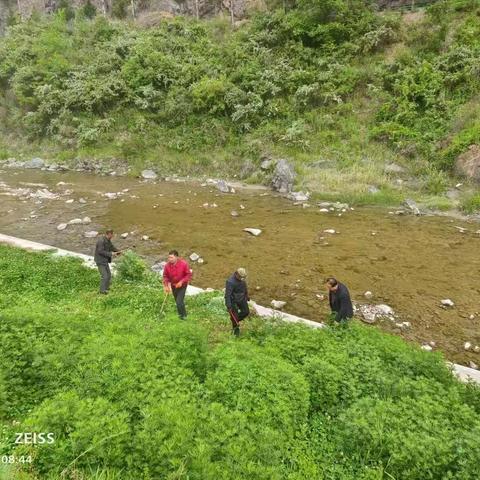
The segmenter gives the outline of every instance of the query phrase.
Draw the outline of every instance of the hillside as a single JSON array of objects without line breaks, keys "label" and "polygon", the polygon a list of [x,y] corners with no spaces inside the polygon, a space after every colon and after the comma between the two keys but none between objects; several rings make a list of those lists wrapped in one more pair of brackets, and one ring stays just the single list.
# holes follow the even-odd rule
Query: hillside
[{"label": "hillside", "polygon": [[461,192],[450,189],[459,181],[451,176],[456,173],[478,180],[480,173],[475,145],[480,142],[478,104],[480,57],[479,0],[444,0],[415,13],[377,12],[372,4],[361,0],[301,0],[286,8],[258,12],[232,30],[228,19],[197,20],[190,18],[163,19],[154,27],[110,20],[77,9],[75,16],[64,10],[50,17],[35,17],[11,26],[0,44],[0,157],[44,156],[55,161],[75,163],[78,159],[121,159],[133,166],[134,172],[149,164],[164,173],[238,176],[252,183],[265,181],[259,163],[269,157],[286,157],[293,161],[300,175],[297,187],[336,196],[343,194],[370,202],[393,202],[406,195],[422,198],[428,205],[445,208],[459,202],[466,211],[475,211],[480,204],[475,183],[466,183]]},{"label": "hillside", "polygon": [[[51,480],[55,479],[114,480],[188,479],[275,480],[345,479],[350,480],[396,478],[404,480],[439,479],[477,480],[480,457],[480,389],[454,380],[440,354],[425,352],[396,338],[358,324],[317,330],[252,318],[247,320],[240,339],[233,339],[220,292],[188,298],[189,318],[180,323],[169,303],[166,317],[158,317],[162,297],[159,279],[153,273],[142,275],[135,262],[123,267],[124,279],[116,279],[109,297],[96,295],[97,274],[71,259],[61,259],[0,246],[0,401],[0,479],[5,480]],[[15,432],[44,432],[53,434],[53,443],[15,445]]]}]

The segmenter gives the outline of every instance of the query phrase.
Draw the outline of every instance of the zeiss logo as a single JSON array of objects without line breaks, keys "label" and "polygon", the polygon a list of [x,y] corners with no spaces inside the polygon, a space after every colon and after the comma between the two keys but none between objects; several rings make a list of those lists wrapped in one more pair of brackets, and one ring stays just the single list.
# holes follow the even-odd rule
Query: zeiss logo
[{"label": "zeiss logo", "polygon": [[26,432],[16,433],[15,444],[36,445],[49,444],[53,444],[55,440],[53,433],[48,433]]}]

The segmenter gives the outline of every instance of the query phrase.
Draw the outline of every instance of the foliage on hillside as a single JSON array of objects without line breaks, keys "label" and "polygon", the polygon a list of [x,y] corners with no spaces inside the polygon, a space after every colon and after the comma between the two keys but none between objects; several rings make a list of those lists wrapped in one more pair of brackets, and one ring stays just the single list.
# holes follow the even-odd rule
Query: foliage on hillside
[{"label": "foliage on hillside", "polygon": [[[249,319],[240,340],[232,338],[221,298],[217,292],[188,299],[190,315],[185,323],[177,319],[170,303],[166,319],[156,317],[162,300],[159,278],[147,273],[139,283],[115,281],[109,297],[97,296],[97,272],[82,268],[78,262],[0,247],[0,330],[2,345],[0,352],[0,376],[1,418],[0,455],[32,455],[32,464],[0,465],[1,478],[41,480],[64,478],[143,480],[157,478],[184,479],[369,479],[396,478],[416,480],[420,478],[477,479],[480,459],[480,389],[455,381],[439,355],[428,353],[372,328],[357,325],[319,330]],[[14,432],[54,432],[55,444],[13,447]]]},{"label": "foliage on hillside", "polygon": [[[226,173],[257,181],[260,158],[267,153],[290,156],[295,161],[309,188],[338,191],[337,187],[362,182],[364,193],[369,183],[388,187],[382,168],[387,161],[400,161],[422,180],[420,187],[433,194],[443,193],[448,183],[443,171],[449,171],[456,157],[479,138],[478,101],[480,62],[479,0],[443,0],[435,3],[416,21],[402,20],[400,13],[377,13],[369,0],[299,0],[288,8],[254,14],[247,23],[234,30],[221,18],[206,22],[180,18],[164,21],[155,28],[143,29],[136,25],[87,16],[80,10],[74,19],[66,20],[66,11],[51,18],[37,18],[12,26],[7,37],[0,41],[0,125],[4,138],[0,156],[11,155],[12,138],[27,137],[30,149],[47,153],[61,161],[82,157],[123,157],[135,166],[154,164],[179,173]],[[340,172],[339,179],[326,177],[318,162]]]}]

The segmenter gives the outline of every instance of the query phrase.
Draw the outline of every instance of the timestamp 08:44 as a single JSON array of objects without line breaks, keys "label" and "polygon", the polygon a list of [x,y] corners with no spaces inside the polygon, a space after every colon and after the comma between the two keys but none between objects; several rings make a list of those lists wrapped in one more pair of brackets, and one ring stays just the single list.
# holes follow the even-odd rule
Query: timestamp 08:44
[{"label": "timestamp 08:44", "polygon": [[23,464],[32,463],[33,459],[32,460],[32,456],[28,455],[23,456],[11,455],[4,455],[0,456],[0,463],[3,464],[12,464],[19,463]]}]

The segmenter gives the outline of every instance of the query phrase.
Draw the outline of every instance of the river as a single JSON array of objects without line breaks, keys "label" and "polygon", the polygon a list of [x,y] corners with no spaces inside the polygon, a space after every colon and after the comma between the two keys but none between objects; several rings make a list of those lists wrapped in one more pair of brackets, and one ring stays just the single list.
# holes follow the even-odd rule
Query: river
[{"label": "river", "polygon": [[[125,177],[89,175],[85,173],[0,169],[0,233],[11,235],[92,255],[95,240],[83,237],[85,231],[113,228],[117,234],[114,243],[121,248],[132,245],[151,264],[166,257],[168,250],[175,248],[185,257],[196,251],[204,260],[203,264],[192,263],[194,274],[192,283],[201,287],[223,288],[225,280],[239,265],[247,269],[251,297],[261,304],[268,305],[273,299],[286,301],[285,311],[322,322],[328,313],[328,302],[320,297],[326,293],[322,284],[326,276],[333,275],[348,286],[355,301],[366,303],[364,291],[374,292],[370,303],[390,305],[398,315],[397,321],[383,320],[378,323],[381,328],[419,344],[434,342],[436,349],[443,351],[449,360],[468,365],[470,361],[480,364],[480,354],[464,350],[464,342],[480,345],[479,233],[480,225],[447,217],[396,215],[384,208],[359,208],[354,210],[322,212],[314,203],[305,208],[263,189],[253,188],[237,189],[235,194],[222,194],[214,187],[184,181],[155,182]],[[87,216],[93,221],[88,225],[70,225],[63,231],[57,231],[57,225]],[[243,231],[246,227],[262,229],[261,235],[255,237]],[[441,299],[453,299],[454,308],[441,307]],[[57,198],[41,198],[45,188]],[[395,323],[410,322],[411,327],[399,329]],[[126,240],[119,237],[122,232],[131,232]],[[104,193],[116,193],[117,198],[109,199]],[[323,232],[334,229],[336,234]],[[239,216],[230,215],[234,209]]]}]

